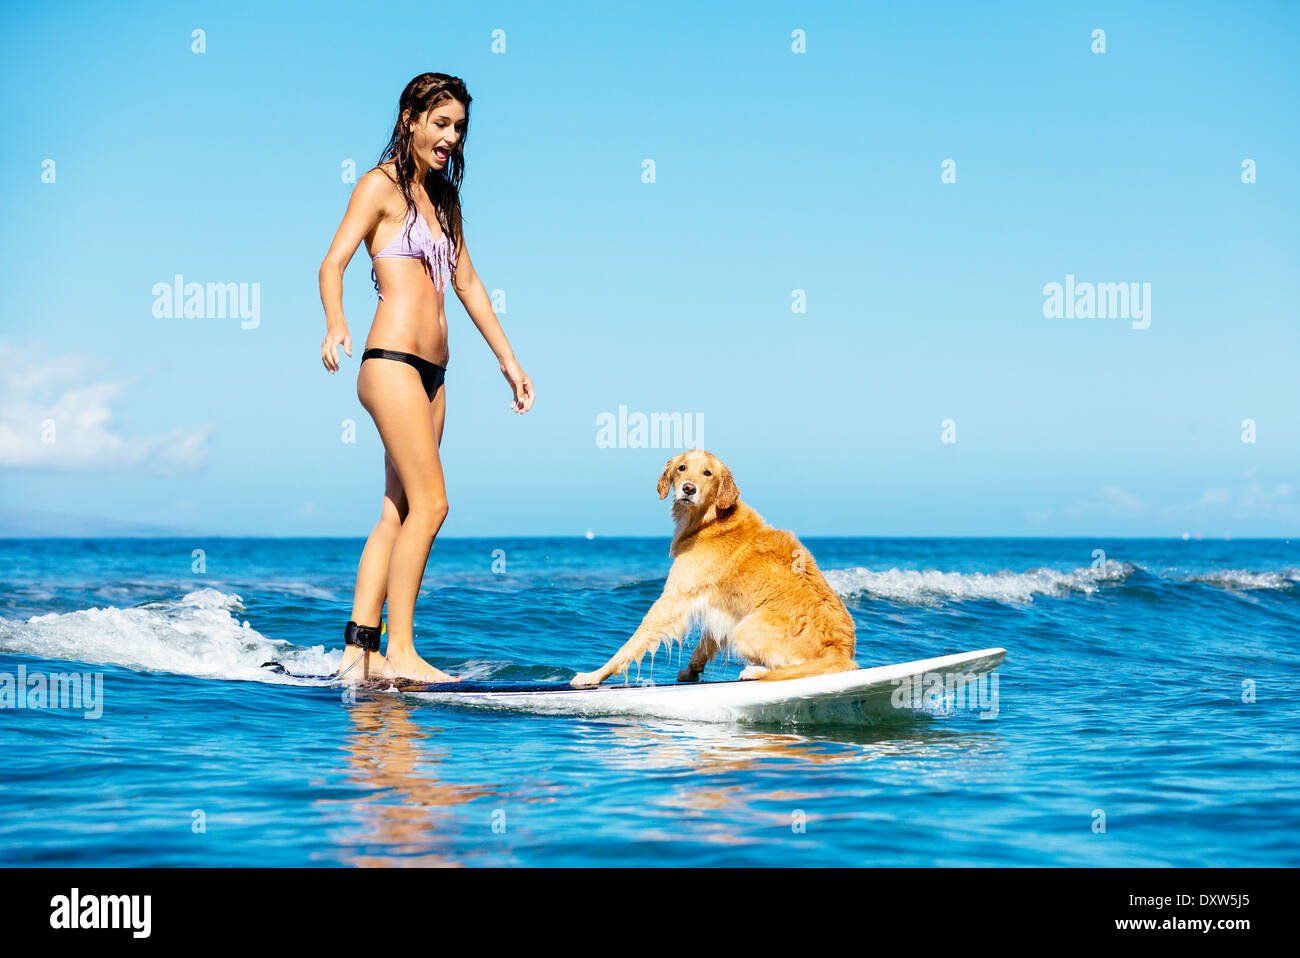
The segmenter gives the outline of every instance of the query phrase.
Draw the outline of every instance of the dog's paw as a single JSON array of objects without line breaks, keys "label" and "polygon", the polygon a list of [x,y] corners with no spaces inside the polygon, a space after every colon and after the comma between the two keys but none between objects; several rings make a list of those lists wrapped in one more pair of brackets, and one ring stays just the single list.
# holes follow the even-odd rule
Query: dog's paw
[{"label": "dog's paw", "polygon": [[593,672],[576,674],[570,682],[571,686],[576,688],[595,687],[601,684],[601,679],[597,673]]},{"label": "dog's paw", "polygon": [[759,665],[750,665],[743,670],[738,677],[739,680],[756,680],[771,670],[769,668]]},{"label": "dog's paw", "polygon": [[691,671],[690,669],[683,669],[678,672],[677,678],[679,682],[687,683],[692,682],[697,682],[700,677],[700,673]]}]

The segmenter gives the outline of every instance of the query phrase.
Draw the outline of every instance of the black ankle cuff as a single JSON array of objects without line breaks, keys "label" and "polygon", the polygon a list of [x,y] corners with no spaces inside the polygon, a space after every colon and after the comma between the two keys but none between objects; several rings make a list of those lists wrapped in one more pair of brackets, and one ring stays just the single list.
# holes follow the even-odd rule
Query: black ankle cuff
[{"label": "black ankle cuff", "polygon": [[380,646],[381,632],[380,627],[368,627],[359,625],[350,619],[345,628],[345,645],[354,645],[370,651],[378,651]]}]

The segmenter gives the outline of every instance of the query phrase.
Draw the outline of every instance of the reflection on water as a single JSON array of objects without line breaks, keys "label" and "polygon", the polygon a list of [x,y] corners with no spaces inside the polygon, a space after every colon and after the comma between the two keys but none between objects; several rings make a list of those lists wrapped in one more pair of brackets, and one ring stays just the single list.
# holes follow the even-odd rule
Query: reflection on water
[{"label": "reflection on water", "polygon": [[[948,760],[1001,744],[995,727],[954,728],[923,714],[910,714],[874,727],[850,726],[801,731],[678,721],[518,716],[514,720],[551,733],[557,745],[542,763],[511,755],[509,747],[483,741],[476,761],[456,761],[447,743],[466,743],[466,729],[494,729],[499,717],[425,706],[398,696],[360,697],[348,711],[351,728],[339,744],[346,755],[347,782],[369,790],[364,799],[321,799],[317,806],[335,806],[327,846],[313,857],[364,866],[455,866],[489,860],[496,864],[518,863],[514,849],[547,839],[545,819],[529,816],[526,806],[584,803],[592,824],[569,820],[558,831],[584,833],[597,841],[605,831],[634,826],[640,841],[731,846],[770,845],[775,830],[786,833],[846,814],[826,808],[843,800],[846,782],[863,779],[862,768],[882,758],[916,763],[918,777],[933,777],[938,767],[960,776],[959,766]],[[457,782],[456,771],[492,769],[499,776],[495,782]],[[553,768],[581,770],[564,781],[552,777]]]},{"label": "reflection on water", "polygon": [[674,722],[661,720],[587,719],[586,724],[604,727],[616,743],[632,748],[654,744],[661,754],[699,761],[742,762],[728,767],[751,767],[745,761],[777,756],[784,758],[803,757],[815,762],[871,758],[886,754],[925,754],[930,747],[938,745],[949,748],[985,743],[998,737],[993,726],[972,731],[948,727],[925,713],[902,713],[883,722],[868,726],[854,725],[811,727],[797,731],[744,724]]},{"label": "reflection on water", "polygon": [[374,789],[372,794],[360,800],[321,800],[320,805],[341,804],[350,818],[349,824],[331,836],[331,842],[346,864],[373,866],[395,865],[446,866],[462,864],[453,850],[463,844],[464,818],[450,811],[483,796],[504,794],[492,786],[443,783],[436,771],[449,752],[438,736],[441,729],[423,727],[412,720],[410,705],[403,700],[383,696],[358,700],[348,711],[353,727],[339,745],[346,754],[347,781]]},{"label": "reflection on water", "polygon": [[[655,840],[680,840],[684,829],[694,841],[732,845],[770,845],[774,828],[789,831],[795,823],[815,826],[819,815],[801,807],[835,800],[850,771],[861,777],[861,767],[880,758],[912,760],[928,776],[935,771],[928,760],[981,750],[1001,741],[995,730],[981,728],[971,731],[948,728],[921,714],[871,727],[851,726],[800,733],[707,723],[592,721],[579,746],[584,758],[608,771],[680,772],[680,778],[654,796],[645,811],[673,823],[672,832],[641,824],[640,833]],[[798,779],[799,788],[772,787],[777,773]]]}]

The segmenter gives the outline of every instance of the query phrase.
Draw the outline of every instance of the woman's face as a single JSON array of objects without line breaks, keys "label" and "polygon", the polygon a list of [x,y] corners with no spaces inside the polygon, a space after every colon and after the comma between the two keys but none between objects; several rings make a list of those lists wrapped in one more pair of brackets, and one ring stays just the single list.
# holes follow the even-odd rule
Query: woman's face
[{"label": "woman's face", "polygon": [[434,169],[440,170],[445,168],[451,153],[458,147],[465,125],[465,109],[456,99],[449,99],[432,108],[412,126],[412,150],[417,161]]}]

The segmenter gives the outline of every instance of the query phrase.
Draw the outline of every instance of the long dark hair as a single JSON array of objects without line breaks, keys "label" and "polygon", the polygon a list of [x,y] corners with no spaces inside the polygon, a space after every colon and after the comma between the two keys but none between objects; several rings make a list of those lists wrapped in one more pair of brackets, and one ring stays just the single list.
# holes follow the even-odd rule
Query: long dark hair
[{"label": "long dark hair", "polygon": [[[422,73],[410,80],[400,95],[395,124],[389,141],[380,156],[377,166],[393,159],[397,177],[397,184],[406,201],[408,212],[415,206],[412,194],[415,166],[411,153],[411,134],[407,124],[417,122],[431,109],[450,99],[459,100],[465,111],[464,129],[443,170],[437,171],[431,166],[427,172],[423,186],[434,207],[444,233],[449,236],[459,250],[463,240],[463,224],[459,192],[464,172],[464,147],[468,136],[471,98],[462,79],[442,73]],[[413,218],[407,225],[407,236],[413,223]],[[455,260],[451,264],[454,282]]]}]

